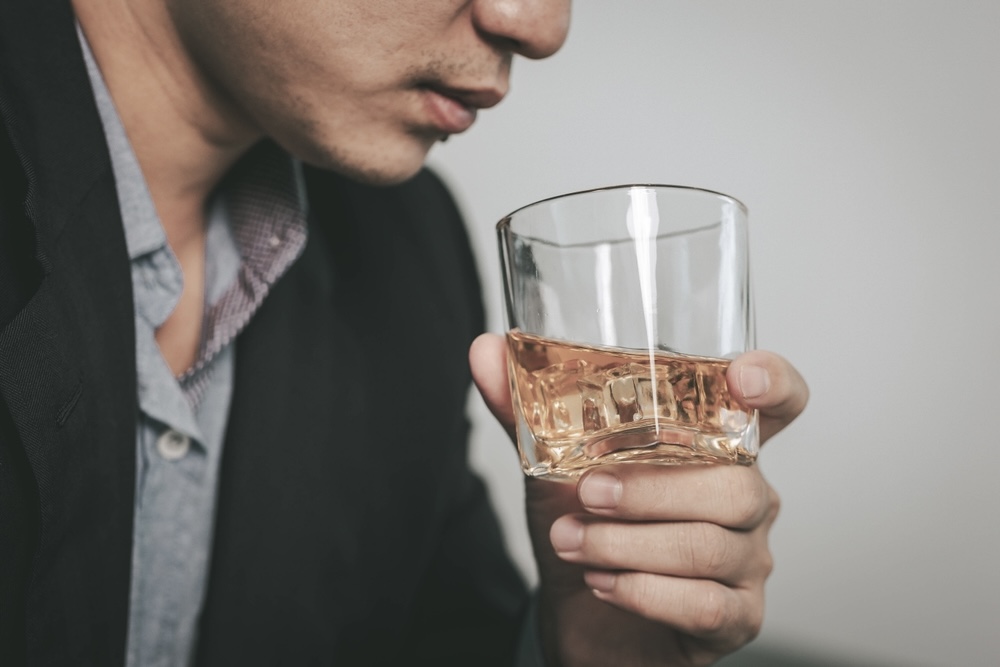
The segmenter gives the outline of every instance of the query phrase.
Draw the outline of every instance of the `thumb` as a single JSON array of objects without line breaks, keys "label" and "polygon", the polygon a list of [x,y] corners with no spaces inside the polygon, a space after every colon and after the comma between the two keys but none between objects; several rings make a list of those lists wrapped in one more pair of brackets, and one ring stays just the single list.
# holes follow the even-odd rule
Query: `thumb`
[{"label": "thumb", "polygon": [[754,350],[740,356],[731,363],[727,376],[730,392],[747,407],[758,409],[760,414],[760,427],[762,442],[766,440],[789,424],[805,409],[809,396],[808,386],[798,371],[784,358],[768,351]]},{"label": "thumb", "polygon": [[494,416],[505,429],[513,441],[515,437],[515,422],[507,366],[507,346],[504,337],[496,334],[483,333],[474,340],[469,351],[469,362],[473,380],[484,401]]}]

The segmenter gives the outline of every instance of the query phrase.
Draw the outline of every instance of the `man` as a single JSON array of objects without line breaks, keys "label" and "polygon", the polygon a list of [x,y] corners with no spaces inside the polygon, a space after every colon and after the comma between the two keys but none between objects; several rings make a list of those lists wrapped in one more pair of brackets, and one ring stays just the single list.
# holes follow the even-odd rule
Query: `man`
[{"label": "man", "polygon": [[[463,406],[470,373],[497,419],[512,429],[502,339],[484,334],[475,273],[459,216],[442,184],[420,167],[434,142],[462,131],[506,93],[513,54],[539,59],[556,52],[567,35],[569,0],[74,0],[9,0],[0,11],[0,527],[0,654],[3,664],[139,665],[314,664],[532,664],[706,664],[750,640],[760,627],[769,556],[766,537],[777,510],[777,498],[755,467],[609,467],[573,485],[529,481],[526,498],[542,587],[530,598],[505,554],[481,484],[466,466]],[[731,392],[761,412],[764,439],[791,421],[804,407],[808,390],[794,369],[776,355],[755,351],[735,361],[729,374]]]}]

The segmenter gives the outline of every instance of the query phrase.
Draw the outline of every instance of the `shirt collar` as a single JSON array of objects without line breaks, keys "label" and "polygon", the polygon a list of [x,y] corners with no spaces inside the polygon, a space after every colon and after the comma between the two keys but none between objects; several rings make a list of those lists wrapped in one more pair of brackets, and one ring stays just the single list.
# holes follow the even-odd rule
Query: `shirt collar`
[{"label": "shirt collar", "polygon": [[[263,141],[238,162],[224,180],[220,188],[223,192],[232,191],[230,219],[236,223],[235,234],[244,260],[269,283],[287,268],[288,262],[279,260],[277,269],[266,266],[275,254],[259,251],[266,247],[286,246],[292,238],[300,251],[304,241],[308,206],[301,163],[269,141]],[[167,239],[141,169],[104,79],[82,30],[77,22],[77,32],[96,103],[105,133],[115,177],[128,252],[131,260],[166,246]],[[285,260],[287,251],[278,253]]]},{"label": "shirt collar", "polygon": [[166,244],[166,236],[158,217],[144,177],[108,89],[82,29],[77,22],[77,31],[96,104],[103,126],[114,172],[124,230],[129,257],[133,260],[140,256],[154,251]]}]

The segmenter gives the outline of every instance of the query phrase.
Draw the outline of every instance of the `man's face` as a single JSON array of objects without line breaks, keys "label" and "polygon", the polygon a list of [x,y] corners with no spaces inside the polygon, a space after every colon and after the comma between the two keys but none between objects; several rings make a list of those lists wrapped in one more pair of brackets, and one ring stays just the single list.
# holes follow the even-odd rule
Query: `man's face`
[{"label": "man's face", "polygon": [[555,52],[566,38],[570,0],[168,0],[168,9],[185,48],[209,82],[256,129],[276,140],[301,159],[370,181],[388,183],[408,178],[419,169],[433,143],[449,135],[466,130],[475,118],[476,109],[494,105],[506,94],[513,53],[539,59]]}]

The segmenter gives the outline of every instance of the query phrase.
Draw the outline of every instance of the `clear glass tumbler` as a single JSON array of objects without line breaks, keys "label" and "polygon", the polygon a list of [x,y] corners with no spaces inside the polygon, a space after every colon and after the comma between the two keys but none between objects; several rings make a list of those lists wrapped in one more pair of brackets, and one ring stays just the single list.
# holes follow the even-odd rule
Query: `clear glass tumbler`
[{"label": "clear glass tumbler", "polygon": [[725,377],[730,359],[754,346],[754,327],[748,261],[746,206],[730,196],[701,189],[661,185],[625,185],[563,195],[527,205],[502,219],[497,226],[505,292],[511,388],[518,423],[517,436],[523,470],[530,476],[567,479],[604,462],[690,463],[695,462],[752,464],[759,450],[757,413],[743,408],[729,394]]}]

